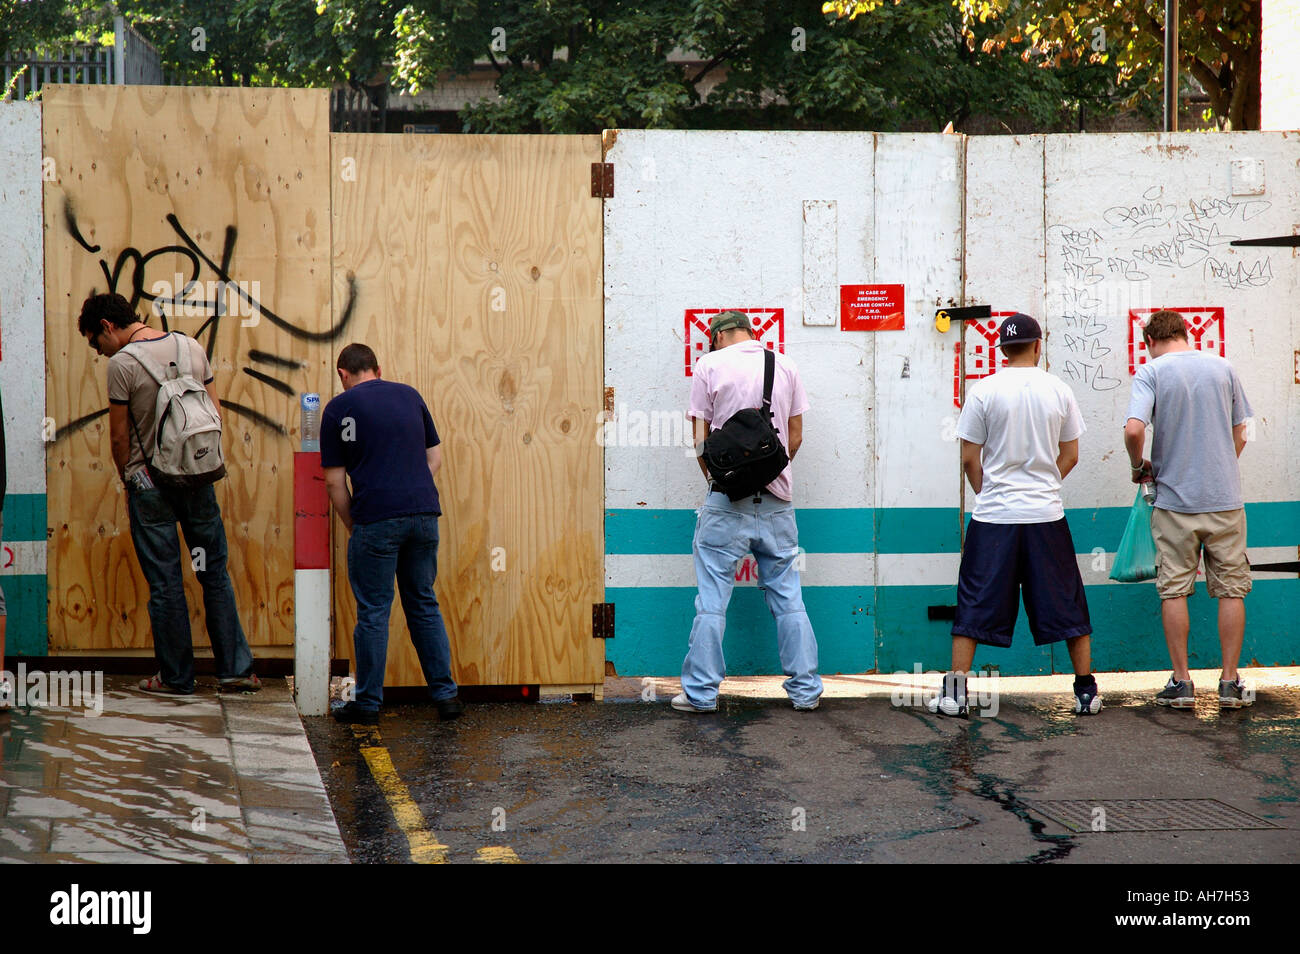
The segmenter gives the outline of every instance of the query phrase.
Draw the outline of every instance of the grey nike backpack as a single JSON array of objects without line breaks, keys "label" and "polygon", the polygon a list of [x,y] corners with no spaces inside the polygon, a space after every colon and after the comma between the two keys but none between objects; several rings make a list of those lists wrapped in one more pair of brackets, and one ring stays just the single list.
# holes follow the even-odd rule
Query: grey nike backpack
[{"label": "grey nike backpack", "polygon": [[159,385],[155,413],[155,452],[148,463],[151,476],[158,486],[179,489],[196,488],[213,483],[226,475],[221,440],[221,424],[219,415],[205,387],[194,375],[190,339],[176,333],[177,355],[165,367],[143,349],[128,345],[121,349],[135,359]]}]

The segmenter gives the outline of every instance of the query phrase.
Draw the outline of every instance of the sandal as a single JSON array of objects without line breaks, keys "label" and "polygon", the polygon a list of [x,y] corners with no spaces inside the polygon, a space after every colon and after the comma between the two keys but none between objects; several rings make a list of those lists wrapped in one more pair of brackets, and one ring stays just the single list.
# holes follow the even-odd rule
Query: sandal
[{"label": "sandal", "polygon": [[251,693],[259,691],[262,687],[262,683],[255,673],[242,677],[223,678],[219,680],[218,690],[222,693],[236,692],[241,693]]},{"label": "sandal", "polygon": [[163,682],[160,673],[139,682],[137,688],[142,691],[155,694],[170,695],[187,695],[192,694],[192,690],[187,692],[177,689]]}]

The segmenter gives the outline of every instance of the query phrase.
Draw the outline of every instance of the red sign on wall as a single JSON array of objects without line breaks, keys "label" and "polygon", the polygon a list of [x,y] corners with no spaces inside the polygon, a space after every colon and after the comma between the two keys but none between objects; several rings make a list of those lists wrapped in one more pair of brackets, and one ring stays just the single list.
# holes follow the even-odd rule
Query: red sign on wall
[{"label": "red sign on wall", "polygon": [[709,352],[710,344],[708,329],[711,317],[724,311],[738,311],[748,316],[756,339],[764,342],[768,349],[784,354],[784,308],[760,308],[697,308],[685,310],[685,376],[692,377],[695,360]]},{"label": "red sign on wall", "polygon": [[904,329],[904,287],[901,283],[880,285],[841,285],[841,331],[879,331]]},{"label": "red sign on wall", "polygon": [[1162,310],[1174,311],[1182,316],[1187,326],[1189,341],[1194,349],[1226,356],[1225,340],[1226,332],[1224,320],[1225,312],[1223,307],[1179,307],[1175,308],[1160,308],[1130,309],[1128,329],[1129,364],[1130,375],[1135,374],[1138,367],[1147,362],[1148,356],[1142,333],[1143,326],[1153,313]]}]

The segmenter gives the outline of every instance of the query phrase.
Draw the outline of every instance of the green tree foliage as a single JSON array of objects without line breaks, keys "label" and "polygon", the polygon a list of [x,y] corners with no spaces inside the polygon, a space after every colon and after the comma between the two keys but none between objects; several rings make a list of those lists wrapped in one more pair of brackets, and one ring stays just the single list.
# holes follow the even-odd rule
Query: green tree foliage
[{"label": "green tree foliage", "polygon": [[461,114],[467,130],[500,132],[591,132],[610,127],[707,127],[843,129],[958,126],[978,114],[1030,129],[1060,128],[1076,106],[1093,114],[1113,108],[1116,97],[1107,67],[1075,62],[1033,49],[1025,58],[1000,55],[1006,25],[982,10],[970,17],[952,0],[863,1],[865,16],[824,13],[822,0],[401,0],[117,0],[116,4],[66,0],[0,0],[23,15],[12,21],[28,33],[55,40],[110,30],[113,14],[120,12],[159,49],[167,75],[176,81],[222,85],[320,85],[392,81],[397,88],[414,92],[434,86],[444,76],[491,65],[497,97],[468,105]]},{"label": "green tree foliage", "polygon": [[[961,7],[970,44],[988,51],[1019,50],[1022,56],[1040,56],[1040,62],[1053,68],[1072,61],[1104,64],[1113,69],[1117,83],[1130,91],[1130,103],[1143,98],[1159,102],[1161,96],[1164,26],[1164,0],[955,0]],[[1259,129],[1260,80],[1261,0],[1180,0],[1180,67],[1191,74],[1210,97],[1211,112],[1222,129]],[[980,26],[1000,20],[1000,25],[991,36],[979,37]]]},{"label": "green tree foliage", "polygon": [[[476,60],[489,60],[497,72],[498,100],[474,104],[462,113],[468,128],[479,131],[589,132],[608,127],[896,128],[908,120],[925,119],[935,128],[978,114],[1029,119],[1041,127],[1059,122],[1064,107],[1084,98],[1094,110],[1108,109],[1112,90],[1093,75],[1083,81],[1079,71],[1039,70],[1034,63],[988,53],[966,43],[960,11],[947,0],[917,0],[882,6],[860,19],[827,15],[817,1],[777,0],[760,4],[735,0],[644,0],[493,2],[486,0],[412,0],[397,16],[395,57],[397,82],[414,91],[433,85],[443,70],[467,72]],[[688,68],[667,59],[671,51],[688,51],[701,62]],[[976,35],[992,38],[997,24],[976,26]]]}]

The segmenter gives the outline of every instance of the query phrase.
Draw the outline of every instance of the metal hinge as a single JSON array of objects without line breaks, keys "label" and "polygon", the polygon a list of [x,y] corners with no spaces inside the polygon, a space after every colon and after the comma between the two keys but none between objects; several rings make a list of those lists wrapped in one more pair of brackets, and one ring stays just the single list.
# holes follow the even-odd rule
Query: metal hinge
[{"label": "metal hinge", "polygon": [[598,163],[591,163],[591,196],[599,198],[614,198],[614,168],[612,163]]},{"label": "metal hinge", "polygon": [[602,639],[612,639],[615,635],[615,603],[595,603],[592,607],[593,638]]}]

